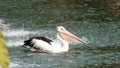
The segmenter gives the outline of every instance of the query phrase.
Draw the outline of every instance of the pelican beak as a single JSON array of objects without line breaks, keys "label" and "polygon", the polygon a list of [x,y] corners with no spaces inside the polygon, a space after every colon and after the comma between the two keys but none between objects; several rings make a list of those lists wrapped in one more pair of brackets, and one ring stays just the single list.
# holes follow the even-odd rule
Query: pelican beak
[{"label": "pelican beak", "polygon": [[84,44],[88,43],[84,41],[78,37],[68,31],[64,28],[65,29],[62,29],[58,31],[58,35],[63,39],[68,42],[71,42],[80,44]]}]

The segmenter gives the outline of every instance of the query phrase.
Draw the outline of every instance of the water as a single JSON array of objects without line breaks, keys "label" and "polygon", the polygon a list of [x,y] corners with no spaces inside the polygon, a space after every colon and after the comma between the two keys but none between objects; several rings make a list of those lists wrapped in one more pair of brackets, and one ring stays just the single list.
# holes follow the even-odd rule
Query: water
[{"label": "water", "polygon": [[[9,1],[11,0],[1,0],[0,5],[0,19],[1,17],[0,23],[1,21],[0,26],[3,30],[3,35],[4,33],[6,43],[7,43],[10,56],[10,68],[119,68],[120,66],[120,20],[119,18],[120,14],[119,10],[120,6],[119,4],[120,2],[116,0],[106,0],[108,1],[100,0],[101,1],[95,0],[59,0],[61,1],[55,0],[21,0],[19,1],[15,0]],[[88,44],[79,45],[77,44],[70,44],[70,49],[68,53],[58,54],[34,53],[21,47],[20,46],[24,43],[22,42],[30,37],[39,36],[43,36],[47,37],[51,39],[55,39],[56,27],[58,26],[63,26],[68,30],[79,37],[89,42]]]}]

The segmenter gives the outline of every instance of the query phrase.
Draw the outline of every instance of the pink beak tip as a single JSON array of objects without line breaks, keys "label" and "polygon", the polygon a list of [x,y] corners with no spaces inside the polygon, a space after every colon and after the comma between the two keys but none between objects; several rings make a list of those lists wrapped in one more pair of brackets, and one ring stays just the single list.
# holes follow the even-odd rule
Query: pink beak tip
[{"label": "pink beak tip", "polygon": [[87,44],[89,43],[85,41],[83,41],[79,43],[83,44]]}]

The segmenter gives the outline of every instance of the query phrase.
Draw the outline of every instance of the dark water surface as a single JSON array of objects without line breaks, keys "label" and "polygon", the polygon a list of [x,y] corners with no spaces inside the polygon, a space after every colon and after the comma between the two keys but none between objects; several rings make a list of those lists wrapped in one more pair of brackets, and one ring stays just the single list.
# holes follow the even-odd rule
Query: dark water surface
[{"label": "dark water surface", "polygon": [[[6,43],[7,43],[10,55],[10,60],[11,60],[10,64],[10,68],[120,68],[120,1],[118,0],[1,0],[0,3],[0,23],[0,27],[3,28],[3,33],[5,37]],[[55,39],[56,37],[55,35],[57,26],[63,26],[68,30],[74,34],[75,34],[81,38],[89,42],[90,43],[82,45],[74,44],[70,44],[70,50],[68,53],[60,54],[56,54],[36,53],[32,52],[21,47],[20,46],[24,43],[22,42],[30,37],[37,36],[43,36],[47,37],[51,39]]]}]

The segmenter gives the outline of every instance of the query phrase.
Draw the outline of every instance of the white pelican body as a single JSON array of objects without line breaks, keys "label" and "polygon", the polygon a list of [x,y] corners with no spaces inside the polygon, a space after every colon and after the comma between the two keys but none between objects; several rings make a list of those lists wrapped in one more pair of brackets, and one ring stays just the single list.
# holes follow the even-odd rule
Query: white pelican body
[{"label": "white pelican body", "polygon": [[60,53],[67,52],[69,49],[69,42],[77,43],[82,44],[86,43],[86,42],[80,39],[76,36],[67,31],[64,27],[60,26],[58,27],[57,28],[57,37],[59,41],[59,43],[54,42],[51,40],[44,37],[35,37],[31,38],[28,40],[24,41],[24,45],[23,46],[27,48],[30,48],[30,50],[35,51],[41,52],[52,53]]}]

